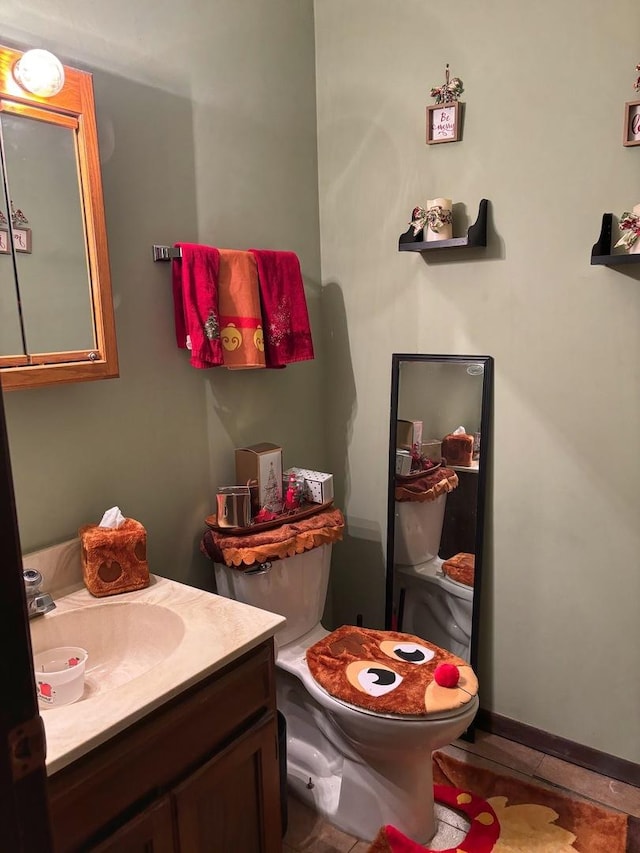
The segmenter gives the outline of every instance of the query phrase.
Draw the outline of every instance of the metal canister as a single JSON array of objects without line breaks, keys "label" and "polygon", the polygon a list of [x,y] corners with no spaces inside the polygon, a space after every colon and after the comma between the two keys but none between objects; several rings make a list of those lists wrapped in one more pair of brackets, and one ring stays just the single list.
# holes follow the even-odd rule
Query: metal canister
[{"label": "metal canister", "polygon": [[235,485],[220,487],[216,496],[217,506],[217,523],[219,527],[236,528],[249,527],[251,520],[251,494],[248,486]]}]

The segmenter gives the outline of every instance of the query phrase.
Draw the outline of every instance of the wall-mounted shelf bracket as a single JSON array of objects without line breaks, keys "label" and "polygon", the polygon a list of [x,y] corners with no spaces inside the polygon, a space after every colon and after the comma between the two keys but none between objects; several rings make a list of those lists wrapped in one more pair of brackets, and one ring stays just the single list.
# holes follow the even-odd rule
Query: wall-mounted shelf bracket
[{"label": "wall-mounted shelf bracket", "polygon": [[474,224],[470,226],[466,236],[436,241],[424,241],[422,231],[415,235],[412,226],[399,238],[399,251],[425,252],[438,249],[457,248],[481,248],[487,246],[487,224],[488,200],[483,198],[480,202],[478,216]]},{"label": "wall-mounted shelf bracket", "polygon": [[593,245],[591,255],[591,265],[601,265],[616,266],[618,265],[640,263],[640,254],[630,254],[625,252],[616,254],[611,253],[613,214],[609,213],[604,213],[602,219],[601,231],[598,241]]}]

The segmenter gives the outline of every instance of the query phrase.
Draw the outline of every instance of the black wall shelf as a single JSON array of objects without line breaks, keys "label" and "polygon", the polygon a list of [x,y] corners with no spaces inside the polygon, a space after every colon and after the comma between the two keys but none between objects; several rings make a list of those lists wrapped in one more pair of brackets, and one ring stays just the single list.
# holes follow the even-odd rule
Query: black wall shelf
[{"label": "black wall shelf", "polygon": [[598,241],[593,245],[591,255],[591,265],[601,265],[616,266],[618,265],[640,263],[640,254],[619,253],[615,254],[611,254],[612,230],[613,214],[609,213],[604,213],[602,219],[602,223],[600,235]]},{"label": "black wall shelf", "polygon": [[480,202],[478,216],[474,224],[470,226],[466,236],[436,241],[423,241],[421,230],[414,236],[412,225],[399,239],[399,251],[426,252],[434,250],[453,248],[481,248],[487,246],[487,222],[488,200],[483,198]]}]

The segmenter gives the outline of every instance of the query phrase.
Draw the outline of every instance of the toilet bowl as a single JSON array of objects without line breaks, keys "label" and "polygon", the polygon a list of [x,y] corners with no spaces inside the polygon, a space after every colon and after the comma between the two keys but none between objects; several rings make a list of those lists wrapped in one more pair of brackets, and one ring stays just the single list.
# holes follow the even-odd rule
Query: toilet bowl
[{"label": "toilet bowl", "polygon": [[443,561],[438,557],[445,511],[446,494],[442,494],[436,500],[428,502],[406,501],[396,503],[394,556],[396,607],[398,615],[398,630],[428,638],[437,645],[469,661],[472,628],[473,588],[447,577],[442,569]]},{"label": "toilet bowl", "polygon": [[398,630],[408,633],[429,638],[431,642],[470,662],[473,600],[473,588],[447,577],[442,570],[442,560],[435,558],[431,561],[415,566],[395,565],[398,603]]},{"label": "toilet bowl", "polygon": [[432,752],[458,738],[471,723],[478,709],[477,695],[455,710],[416,716],[376,713],[350,704],[329,694],[312,675],[305,656],[308,649],[329,635],[320,622],[326,597],[332,545],[324,545],[293,557],[276,561],[268,568],[245,572],[214,563],[218,593],[285,616],[288,622],[276,635],[276,672],[278,707],[287,720],[287,782],[296,795],[337,827],[363,840],[373,840],[381,826],[389,823],[420,844],[427,843],[436,830],[433,807]]}]

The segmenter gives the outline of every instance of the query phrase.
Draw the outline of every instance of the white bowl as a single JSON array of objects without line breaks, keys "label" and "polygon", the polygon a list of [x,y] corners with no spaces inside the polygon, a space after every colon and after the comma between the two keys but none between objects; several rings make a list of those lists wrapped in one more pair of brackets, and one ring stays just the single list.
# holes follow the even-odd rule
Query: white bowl
[{"label": "white bowl", "polygon": [[80,647],[70,646],[63,646],[42,651],[34,656],[34,670],[38,701],[41,709],[49,708],[69,704],[79,699],[83,695],[85,668],[88,655],[86,650]]}]

